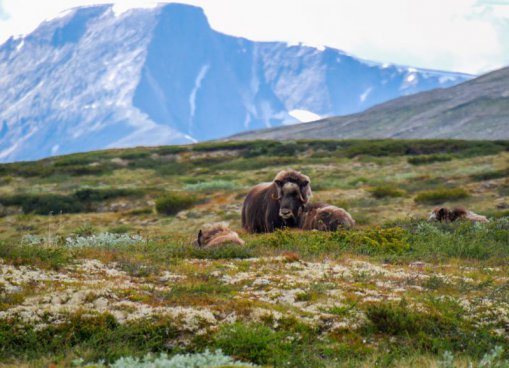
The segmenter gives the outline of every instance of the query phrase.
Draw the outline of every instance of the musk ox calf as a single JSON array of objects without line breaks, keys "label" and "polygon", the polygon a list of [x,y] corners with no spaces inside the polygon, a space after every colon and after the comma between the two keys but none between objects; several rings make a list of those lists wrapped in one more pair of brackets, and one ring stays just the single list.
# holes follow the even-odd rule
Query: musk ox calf
[{"label": "musk ox calf", "polygon": [[355,221],[349,213],[343,209],[335,206],[324,204],[307,204],[304,208],[300,216],[299,227],[304,230],[335,231],[339,228],[344,228],[346,229],[351,228],[355,225]]},{"label": "musk ox calf", "polygon": [[250,233],[272,232],[276,229],[286,227],[294,227],[298,226],[299,220],[299,215],[303,207],[312,195],[310,181],[309,177],[295,170],[289,169],[278,173],[272,182],[259,184],[252,188],[247,195],[244,201],[242,211],[242,227]]},{"label": "musk ox calf", "polygon": [[450,209],[443,207],[436,207],[431,213],[427,221],[452,222],[459,220],[468,220],[473,222],[477,222],[486,223],[490,221],[484,216],[476,214],[461,207]]},{"label": "musk ox calf", "polygon": [[239,236],[236,232],[230,229],[226,224],[222,223],[217,223],[213,224],[205,225],[204,228],[199,230],[197,238],[193,243],[195,245],[199,247],[208,248],[214,248],[228,243],[232,243],[240,245],[244,245],[245,243]]}]

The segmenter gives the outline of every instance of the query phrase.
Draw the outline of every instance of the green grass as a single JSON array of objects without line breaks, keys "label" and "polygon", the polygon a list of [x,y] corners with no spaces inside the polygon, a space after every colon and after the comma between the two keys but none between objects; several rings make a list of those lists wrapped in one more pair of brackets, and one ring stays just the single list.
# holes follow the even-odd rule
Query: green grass
[{"label": "green grass", "polygon": [[[497,313],[479,315],[487,325],[476,320],[457,300],[483,308],[489,306],[475,301],[488,300],[496,308],[505,308],[509,229],[508,214],[502,203],[509,203],[506,177],[509,142],[430,140],[304,140],[300,141],[206,142],[194,145],[110,150],[54,157],[39,161],[0,165],[0,259],[5,268],[13,265],[24,272],[61,273],[77,280],[96,279],[123,284],[108,273],[98,275],[77,271],[85,260],[98,260],[130,283],[108,291],[109,306],[122,299],[152,307],[210,309],[218,320],[228,319],[198,333],[179,328],[179,322],[157,314],[123,326],[108,315],[94,315],[87,299],[83,313],[59,316],[60,324],[35,325],[18,320],[0,320],[0,360],[13,366],[69,366],[74,358],[111,362],[123,356],[140,357],[149,352],[173,354],[217,349],[242,360],[278,367],[436,367],[446,350],[452,353],[459,366],[478,366],[482,355],[500,344],[507,359],[507,344],[493,330],[504,328]],[[295,168],[311,177],[314,200],[347,208],[358,224],[354,229],[330,233],[284,229],[270,234],[245,234],[240,225],[240,207],[250,185],[272,180],[278,169]],[[70,289],[66,282],[37,281],[16,284],[13,293],[6,293],[10,285],[0,283],[0,309],[7,310],[25,301]],[[232,244],[213,249],[201,249],[190,244],[203,224],[230,220],[230,225],[246,242],[245,247]],[[453,223],[427,223],[426,216],[436,203],[458,202],[469,210],[489,216],[490,224]],[[66,248],[66,237],[86,237],[107,232],[140,237],[144,240],[131,245]],[[80,212],[59,214],[63,206],[79,202]],[[72,281],[72,288],[90,287],[89,282]],[[33,201],[26,214],[18,214],[28,200]],[[274,313],[260,316],[255,313],[260,307]],[[367,264],[370,271],[356,271],[357,264]],[[192,209],[183,216],[173,216],[183,209]],[[397,296],[408,302],[388,302]],[[121,208],[110,206],[120,197]]]}]

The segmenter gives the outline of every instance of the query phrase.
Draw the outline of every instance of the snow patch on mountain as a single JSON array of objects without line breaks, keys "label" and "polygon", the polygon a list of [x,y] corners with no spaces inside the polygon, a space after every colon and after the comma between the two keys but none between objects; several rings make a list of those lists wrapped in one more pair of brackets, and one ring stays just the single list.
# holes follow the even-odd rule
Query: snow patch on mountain
[{"label": "snow patch on mountain", "polygon": [[289,112],[289,115],[293,117],[302,123],[313,121],[315,121],[321,119],[321,116],[317,114],[307,110],[299,109],[294,109]]}]

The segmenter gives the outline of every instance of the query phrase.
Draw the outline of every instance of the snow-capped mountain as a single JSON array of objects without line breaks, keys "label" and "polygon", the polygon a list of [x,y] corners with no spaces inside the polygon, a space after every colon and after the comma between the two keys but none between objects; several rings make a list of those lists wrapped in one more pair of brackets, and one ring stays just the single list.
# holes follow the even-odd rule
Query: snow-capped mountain
[{"label": "snow-capped mountain", "polygon": [[43,23],[32,33],[20,38],[12,38],[0,46],[0,161],[28,160],[58,154],[112,147],[185,143],[228,136],[242,131],[312,120],[327,116],[354,113],[393,98],[439,87],[449,87],[473,77],[465,74],[425,70],[365,61],[332,48],[319,48],[276,42],[256,42],[222,34],[211,29],[201,8],[179,4],[168,4],[148,9],[133,9],[120,14],[115,13],[112,5],[77,8]]}]

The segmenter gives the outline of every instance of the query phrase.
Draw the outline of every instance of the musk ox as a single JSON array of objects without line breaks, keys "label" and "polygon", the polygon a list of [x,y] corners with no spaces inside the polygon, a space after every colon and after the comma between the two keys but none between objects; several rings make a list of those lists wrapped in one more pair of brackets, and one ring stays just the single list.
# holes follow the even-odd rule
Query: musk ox
[{"label": "musk ox", "polygon": [[461,207],[450,209],[443,207],[436,207],[430,214],[428,221],[451,222],[464,219],[474,222],[486,223],[490,221],[484,216],[476,214]]},{"label": "musk ox", "polygon": [[339,228],[352,228],[355,224],[354,220],[348,212],[341,208],[330,205],[316,203],[318,204],[309,204],[305,206],[299,218],[299,227],[304,230],[336,231]]},{"label": "musk ox", "polygon": [[250,233],[272,232],[276,229],[286,227],[294,227],[298,226],[299,215],[303,207],[308,201],[312,195],[310,181],[309,177],[295,170],[289,169],[278,173],[272,182],[259,184],[252,188],[247,195],[244,201],[242,211],[242,227]]},{"label": "musk ox", "polygon": [[199,247],[208,248],[214,248],[228,243],[232,243],[240,245],[244,245],[245,243],[239,236],[236,232],[230,229],[226,224],[222,223],[216,223],[214,224],[209,224],[204,226],[204,228],[199,230],[197,238],[193,243],[195,245]]}]

